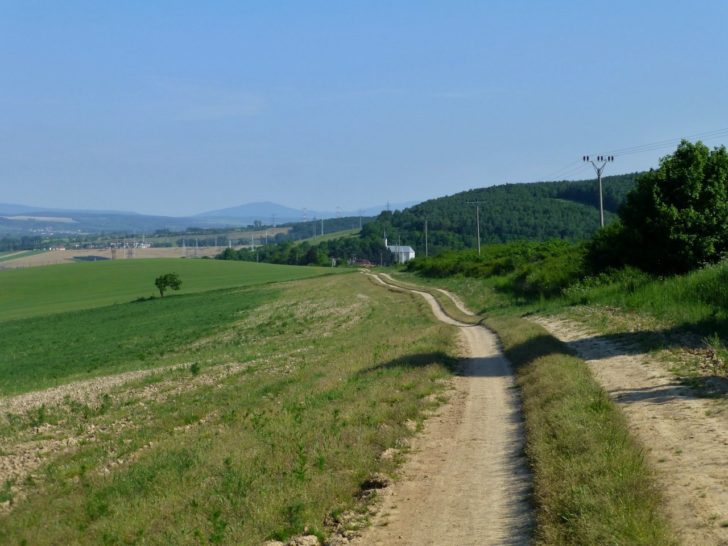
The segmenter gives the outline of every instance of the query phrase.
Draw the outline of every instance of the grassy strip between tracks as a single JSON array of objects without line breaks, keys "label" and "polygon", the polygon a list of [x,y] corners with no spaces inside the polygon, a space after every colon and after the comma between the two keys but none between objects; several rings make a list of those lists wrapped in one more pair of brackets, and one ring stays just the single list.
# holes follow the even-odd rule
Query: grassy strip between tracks
[{"label": "grassy strip between tracks", "polygon": [[[593,378],[583,360],[574,357],[563,344],[538,325],[512,314],[503,314],[485,317],[484,323],[496,332],[506,355],[514,367],[522,396],[527,438],[527,452],[534,475],[534,496],[537,524],[535,537],[538,544],[671,544],[675,541],[662,513],[662,499],[644,458],[642,448],[631,438],[624,417]],[[424,289],[433,294],[448,312],[452,304],[429,283]],[[410,283],[417,279],[406,276]],[[455,318],[464,319],[462,313]]]}]

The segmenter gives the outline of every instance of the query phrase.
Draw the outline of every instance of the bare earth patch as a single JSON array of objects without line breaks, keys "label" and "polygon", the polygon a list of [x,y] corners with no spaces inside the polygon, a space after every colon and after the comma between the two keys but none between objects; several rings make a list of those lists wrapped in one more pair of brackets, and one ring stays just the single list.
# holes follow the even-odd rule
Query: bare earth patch
[{"label": "bare earth patch", "polygon": [[431,294],[416,292],[426,299],[438,319],[459,328],[464,356],[460,375],[454,379],[455,392],[438,413],[427,420],[423,432],[411,442],[412,452],[403,468],[401,480],[383,490],[381,510],[373,517],[373,525],[353,544],[366,545],[451,545],[527,544],[532,522],[528,501],[530,478],[523,453],[523,426],[511,368],[499,348],[495,335],[482,327],[463,324],[447,317]]},{"label": "bare earth patch", "polygon": [[665,493],[668,515],[681,540],[686,544],[728,545],[728,425],[724,412],[726,396],[705,398],[697,391],[682,384],[662,363],[630,346],[614,342],[572,321],[548,317],[530,317],[586,360],[594,376],[626,416],[631,430],[646,449],[647,456],[658,474],[658,480]]}]

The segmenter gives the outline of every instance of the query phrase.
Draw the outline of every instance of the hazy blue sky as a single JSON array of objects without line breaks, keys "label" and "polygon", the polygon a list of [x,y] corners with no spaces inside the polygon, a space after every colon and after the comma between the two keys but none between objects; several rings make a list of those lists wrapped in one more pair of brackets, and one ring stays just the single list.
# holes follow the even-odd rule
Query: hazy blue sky
[{"label": "hazy blue sky", "polygon": [[[622,1],[600,2],[528,1],[229,1],[0,1],[0,201],[60,207],[119,209],[179,215],[267,199],[298,208],[349,210],[380,203],[422,199],[500,183],[549,179],[581,156],[728,127],[728,1]],[[670,148],[618,157],[611,174],[649,168]],[[562,170],[571,179],[591,176],[592,170]],[[714,146],[728,139],[724,137],[705,141]]]}]

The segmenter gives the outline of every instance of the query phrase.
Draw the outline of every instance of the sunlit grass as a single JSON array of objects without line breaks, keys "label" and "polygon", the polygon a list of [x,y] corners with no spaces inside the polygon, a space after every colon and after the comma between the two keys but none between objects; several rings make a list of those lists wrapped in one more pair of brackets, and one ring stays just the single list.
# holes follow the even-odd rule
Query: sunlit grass
[{"label": "sunlit grass", "polygon": [[[231,302],[216,318],[210,311],[200,322],[207,335],[180,342],[174,354],[198,366],[158,372],[152,379],[137,380],[87,404],[73,401],[8,417],[1,431],[7,445],[28,446],[42,429],[46,438],[74,438],[73,447],[48,455],[31,479],[19,478],[6,493],[12,498],[12,512],[0,516],[0,543],[56,544],[71,543],[259,544],[267,538],[285,538],[305,530],[325,536],[327,518],[352,509],[366,521],[366,497],[360,497],[362,482],[374,472],[395,473],[397,460],[379,458],[386,449],[406,449],[404,439],[412,434],[405,423],[422,419],[424,411],[436,405],[435,395],[444,389],[453,363],[454,329],[436,322],[422,301],[375,286],[362,275],[326,277],[262,288],[224,291],[119,307],[148,306],[147,313],[162,318],[167,302],[184,315],[183,305],[195,309],[210,297],[210,309]],[[81,322],[95,310],[68,315]],[[221,372],[238,363],[245,364],[226,375]],[[119,332],[129,325],[130,319],[117,322]],[[239,320],[229,322],[227,313],[235,314]]]},{"label": "sunlit grass", "polygon": [[303,267],[201,259],[136,259],[52,265],[23,269],[0,271],[0,321],[124,303],[140,298],[158,295],[153,281],[159,275],[172,272],[179,274],[182,281],[180,294],[203,292],[215,289],[242,286],[247,286],[312,277],[333,272],[332,268]]}]

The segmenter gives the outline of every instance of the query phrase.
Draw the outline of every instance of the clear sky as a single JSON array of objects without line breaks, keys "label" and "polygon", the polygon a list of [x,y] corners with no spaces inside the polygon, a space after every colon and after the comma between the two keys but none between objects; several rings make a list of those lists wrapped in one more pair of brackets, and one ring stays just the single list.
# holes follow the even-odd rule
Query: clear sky
[{"label": "clear sky", "polygon": [[[580,156],[728,128],[728,1],[440,1],[149,1],[0,0],[0,202],[71,208],[115,209],[180,216],[265,199],[298,208],[351,210],[380,203],[418,200],[506,182],[589,177],[594,172],[578,162]],[[650,168],[669,148],[618,157],[606,174]],[[712,146],[728,141],[725,136],[705,141]]]}]

